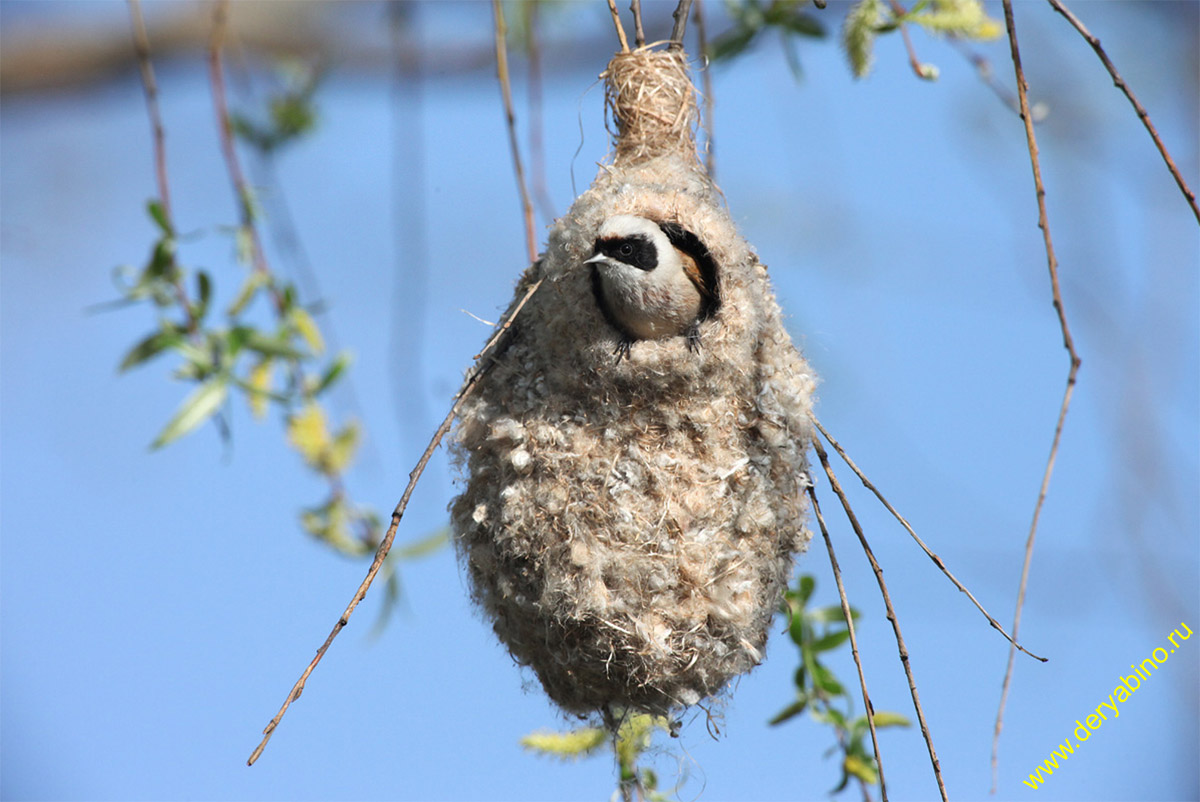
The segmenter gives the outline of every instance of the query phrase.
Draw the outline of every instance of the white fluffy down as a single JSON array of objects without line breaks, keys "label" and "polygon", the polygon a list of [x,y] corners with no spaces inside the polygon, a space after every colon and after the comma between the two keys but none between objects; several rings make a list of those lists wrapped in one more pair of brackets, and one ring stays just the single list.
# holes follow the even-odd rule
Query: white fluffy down
[{"label": "white fluffy down", "polygon": [[[630,165],[607,166],[551,232],[547,253],[519,281],[518,296],[538,277],[547,280],[519,314],[511,338],[462,410],[454,447],[466,484],[450,506],[455,537],[475,598],[516,660],[533,668],[550,697],[565,710],[581,714],[624,707],[664,713],[696,703],[762,660],[769,624],[791,573],[794,557],[809,541],[804,493],[814,375],[785,332],[764,266],[736,230],[711,184],[693,160],[669,154]],[[683,337],[636,342],[624,361],[612,355],[620,335],[606,323],[594,300],[587,259],[603,220],[618,213],[676,222],[700,236],[717,261],[722,306],[700,326],[699,352],[690,352]]]}]

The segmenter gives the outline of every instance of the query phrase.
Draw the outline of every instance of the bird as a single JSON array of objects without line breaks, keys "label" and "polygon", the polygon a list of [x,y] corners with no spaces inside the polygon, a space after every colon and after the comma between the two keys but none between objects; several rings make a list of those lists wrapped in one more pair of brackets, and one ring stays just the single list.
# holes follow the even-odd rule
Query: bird
[{"label": "bird", "polygon": [[614,353],[619,358],[628,357],[635,341],[685,336],[690,351],[699,350],[699,323],[711,317],[719,306],[717,266],[709,250],[696,235],[674,222],[658,222],[642,217],[622,214],[608,217],[600,226],[592,255],[583,263],[592,267],[592,286],[596,301],[606,321],[622,335]]}]

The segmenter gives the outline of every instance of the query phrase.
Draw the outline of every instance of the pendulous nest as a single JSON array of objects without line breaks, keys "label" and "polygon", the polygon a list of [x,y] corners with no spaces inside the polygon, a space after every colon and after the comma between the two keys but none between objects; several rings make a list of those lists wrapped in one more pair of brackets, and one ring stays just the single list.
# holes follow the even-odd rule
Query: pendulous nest
[{"label": "pendulous nest", "polygon": [[[769,626],[798,554],[806,547],[809,417],[816,378],[783,327],[765,267],[738,232],[695,153],[696,103],[683,52],[642,50],[616,55],[604,73],[617,133],[612,164],[603,165],[593,184],[553,226],[545,253],[520,277],[516,298],[540,278],[545,281],[520,312],[504,348],[461,411],[453,449],[466,483],[450,507],[455,540],[476,600],[516,660],[533,668],[551,699],[566,711],[581,714],[624,708],[667,714],[698,702],[762,660]],[[621,336],[607,324],[593,296],[586,260],[602,221],[619,213],[678,223],[704,241],[718,266],[720,310],[700,324],[700,350],[690,351],[683,337],[635,342],[627,360],[612,355]]]}]

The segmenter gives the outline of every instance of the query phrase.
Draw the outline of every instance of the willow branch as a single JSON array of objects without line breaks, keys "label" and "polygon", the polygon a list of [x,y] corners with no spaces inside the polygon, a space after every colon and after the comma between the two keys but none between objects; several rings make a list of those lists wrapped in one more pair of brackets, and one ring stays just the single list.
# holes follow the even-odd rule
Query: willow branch
[{"label": "willow branch", "polygon": [[692,0],[680,0],[672,15],[674,20],[674,24],[670,38],[670,49],[677,50],[683,48],[683,40],[686,28],[687,20],[692,4]]},{"label": "willow branch", "polygon": [[528,132],[531,174],[532,194],[544,221],[548,224],[555,219],[554,206],[547,187],[545,158],[541,51],[539,39],[539,15],[540,3],[533,3],[528,8],[529,19],[528,42],[528,96],[529,128]]},{"label": "willow branch", "polygon": [[911,525],[890,503],[867,477],[814,415],[810,414],[810,418],[821,434],[862,482],[906,530],[922,550],[959,591],[965,594],[988,621],[990,625],[1021,651],[1042,662],[1047,662],[1046,658],[1033,653],[1014,641],[996,619],[992,617],[976,598],[954,575],[939,556],[933,552],[917,534]]},{"label": "willow branch", "polygon": [[852,653],[858,674],[863,701],[870,732],[879,779],[882,802],[887,802],[887,792],[874,718],[874,709],[869,697],[857,642],[853,619],[833,545],[825,523],[813,485],[809,483],[807,489],[819,527],[826,544],[843,614],[847,624]]},{"label": "willow branch", "polygon": [[1197,205],[1196,195],[1187,184],[1162,141],[1146,110],[1140,103],[1103,48],[1098,37],[1094,36],[1081,21],[1071,12],[1061,0],[1049,0],[1050,5],[1075,28],[1093,49],[1111,76],[1115,87],[1121,90],[1134,108],[1137,115],[1150,135],[1155,145],[1184,196],[1198,222],[1200,222],[1200,209]]},{"label": "willow branch", "polygon": [[[1070,365],[1052,442],[1026,543],[1012,630],[1014,640],[1018,637],[1021,618],[1039,519],[1053,471],[1066,415],[1068,411],[1081,361],[1075,349],[1065,313],[1059,284],[1058,265],[1054,250],[1047,216],[1045,198],[1046,194],[1041,175],[1037,144],[1028,102],[1028,87],[1022,67],[1011,0],[1003,0],[1004,13],[1016,79],[1018,96],[1034,180],[1038,209],[1038,225],[1042,232],[1051,284],[1053,304],[1058,317],[1064,346],[1068,353]],[[992,751],[993,794],[998,781],[998,745],[1003,726],[1003,716],[1011,683],[1015,660],[1015,647],[1010,648],[994,729]]]},{"label": "willow branch", "polygon": [[608,0],[608,5],[621,48],[621,52],[626,53],[630,52],[625,32],[614,0]]},{"label": "willow branch", "polygon": [[495,40],[497,75],[501,88],[511,153],[522,207],[528,257],[530,262],[535,261],[537,256],[537,244],[533,208],[528,191],[517,138],[507,55],[506,36],[507,30],[500,0],[493,0],[493,9],[495,20]]},{"label": "willow branch", "polygon": [[942,801],[948,800],[939,763],[922,707],[910,663],[910,658],[901,632],[899,623],[880,567],[857,519],[830,465],[827,454],[818,438],[813,437],[812,442],[831,487],[838,498],[875,574],[886,609],[886,616],[893,628],[899,655],[907,680],[922,734],[925,741]]},{"label": "willow branch", "polygon": [[643,26],[642,11],[640,0],[631,0],[630,9],[634,17],[635,29],[635,42],[637,47],[640,48],[644,46],[646,42]]},{"label": "willow branch", "polygon": [[701,75],[704,99],[704,113],[703,126],[705,133],[705,161],[706,171],[711,179],[715,180],[714,117],[714,97],[711,73],[710,52],[703,8],[703,0],[695,0],[695,22],[699,48],[702,60]]},{"label": "willow branch", "polygon": [[350,602],[313,658],[292,688],[278,712],[263,730],[263,738],[246,763],[252,766],[261,755],[276,728],[292,703],[300,697],[308,679],[342,629],[348,624],[350,616],[365,596],[387,557],[410,498],[432,455],[452,425],[462,405],[475,389],[478,383],[494,364],[494,360],[482,361],[483,357],[490,355],[501,339],[510,329],[518,314],[542,283],[541,278],[533,283],[522,297],[512,308],[476,360],[475,367],[454,398],[449,411],[435,433],[409,476],[409,482],[392,514],[389,528],[379,545],[366,575]]},{"label": "willow branch", "polygon": [[[152,133],[156,181],[163,214],[171,231],[176,230],[171,207],[165,145],[165,130],[158,101],[158,89],[152,62],[149,40],[139,0],[129,0],[134,40],[134,46],[145,97]],[[199,325],[195,308],[191,304],[181,275],[176,275],[173,281],[173,287],[177,300],[187,316],[186,330],[193,335],[197,333]]]}]

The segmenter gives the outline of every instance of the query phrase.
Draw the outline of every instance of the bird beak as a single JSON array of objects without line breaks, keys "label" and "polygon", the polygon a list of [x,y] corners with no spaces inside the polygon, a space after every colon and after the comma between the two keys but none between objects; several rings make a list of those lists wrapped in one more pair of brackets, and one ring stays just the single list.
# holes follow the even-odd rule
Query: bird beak
[{"label": "bird beak", "polygon": [[601,253],[594,253],[591,257],[584,261],[583,264],[593,264],[600,263],[606,261],[606,256]]}]

